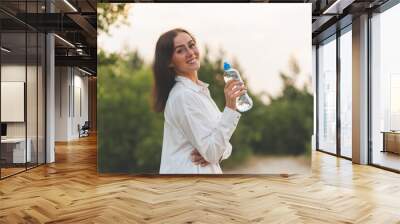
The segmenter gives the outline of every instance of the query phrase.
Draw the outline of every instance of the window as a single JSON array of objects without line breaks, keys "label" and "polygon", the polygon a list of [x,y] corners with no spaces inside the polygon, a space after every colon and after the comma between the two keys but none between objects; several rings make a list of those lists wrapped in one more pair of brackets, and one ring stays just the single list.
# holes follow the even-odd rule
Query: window
[{"label": "window", "polygon": [[400,91],[400,66],[398,54],[400,51],[400,32],[398,32],[398,21],[400,21],[400,6],[399,4],[379,14],[375,14],[371,19],[372,45],[372,50],[371,96],[371,119],[372,123],[371,127],[372,147],[372,164],[381,166],[397,170],[400,170]]},{"label": "window", "polygon": [[324,151],[332,153],[336,153],[336,39],[335,41],[336,36],[332,36],[332,37],[328,39],[326,43],[321,44],[318,49],[318,65],[319,63],[318,72],[318,97],[319,95],[318,110],[319,115],[318,122],[318,149]]},{"label": "window", "polygon": [[352,158],[352,38],[351,25],[341,32],[343,33],[340,37],[340,123],[340,150],[341,156]]}]

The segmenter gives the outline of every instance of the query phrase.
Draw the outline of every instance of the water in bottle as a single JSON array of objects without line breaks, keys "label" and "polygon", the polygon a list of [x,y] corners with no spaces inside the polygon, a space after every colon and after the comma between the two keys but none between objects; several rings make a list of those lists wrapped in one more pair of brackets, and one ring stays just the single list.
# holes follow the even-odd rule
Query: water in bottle
[{"label": "water in bottle", "polygon": [[[245,93],[237,98],[236,101],[236,106],[237,110],[241,112],[245,112],[251,109],[253,105],[252,99],[249,97],[247,93]],[[243,81],[241,78],[240,74],[237,70],[232,68],[230,64],[226,62],[224,62],[224,78],[225,82],[227,82],[233,79],[243,82]]]}]

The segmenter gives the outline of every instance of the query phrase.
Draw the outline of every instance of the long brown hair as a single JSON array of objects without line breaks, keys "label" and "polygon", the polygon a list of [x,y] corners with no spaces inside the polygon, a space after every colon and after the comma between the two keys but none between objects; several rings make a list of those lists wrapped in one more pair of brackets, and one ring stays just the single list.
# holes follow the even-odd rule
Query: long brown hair
[{"label": "long brown hair", "polygon": [[157,42],[155,52],[153,67],[154,82],[153,87],[153,109],[157,112],[163,112],[165,108],[168,97],[169,94],[176,81],[175,80],[176,73],[174,68],[170,67],[171,62],[174,50],[174,39],[180,32],[187,33],[195,42],[195,40],[192,34],[185,30],[180,28],[176,28],[166,32],[160,36]]}]

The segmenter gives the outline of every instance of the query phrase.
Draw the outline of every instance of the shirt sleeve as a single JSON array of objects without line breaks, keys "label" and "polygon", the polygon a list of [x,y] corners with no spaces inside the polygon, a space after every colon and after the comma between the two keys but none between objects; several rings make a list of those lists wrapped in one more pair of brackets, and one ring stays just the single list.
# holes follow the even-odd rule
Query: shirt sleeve
[{"label": "shirt sleeve", "polygon": [[176,119],[185,136],[186,136],[195,149],[197,149],[204,159],[211,163],[218,163],[223,159],[227,159],[230,155],[232,150],[232,146],[229,141],[237,125],[241,115],[239,112],[226,107],[225,108],[216,124],[212,124],[210,120],[207,116],[207,109],[199,100],[196,95],[189,93],[191,94],[181,94],[177,97],[175,105],[176,113],[175,112]]}]

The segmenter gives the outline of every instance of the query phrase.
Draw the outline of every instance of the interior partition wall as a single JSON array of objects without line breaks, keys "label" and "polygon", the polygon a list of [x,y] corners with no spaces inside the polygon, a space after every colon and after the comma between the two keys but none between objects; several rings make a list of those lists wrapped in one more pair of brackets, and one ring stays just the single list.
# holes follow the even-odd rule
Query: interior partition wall
[{"label": "interior partition wall", "polygon": [[[2,129],[2,137],[0,147],[0,178],[2,179],[15,174],[45,163],[45,76],[45,60],[46,56],[45,47],[46,43],[45,34],[23,22],[20,17],[32,13],[41,13],[45,11],[44,5],[44,1],[0,1],[0,43],[1,51],[0,62],[1,100],[0,109],[1,113],[0,117]],[[11,8],[16,11],[7,11]]]},{"label": "interior partition wall", "polygon": [[[30,157],[30,149],[27,154],[26,148],[30,146],[26,144],[27,140],[26,129],[26,108],[25,103],[27,66],[26,65],[27,56],[26,47],[26,31],[6,32],[1,31],[1,73],[0,78],[1,102],[0,107],[1,115],[2,137],[0,146],[1,156],[1,178],[26,170],[26,157]],[[13,140],[8,142],[9,138]]]}]

